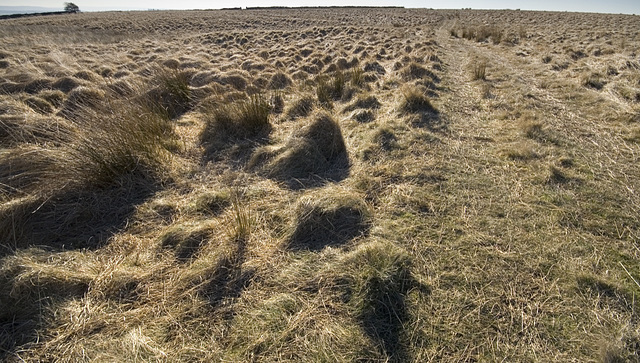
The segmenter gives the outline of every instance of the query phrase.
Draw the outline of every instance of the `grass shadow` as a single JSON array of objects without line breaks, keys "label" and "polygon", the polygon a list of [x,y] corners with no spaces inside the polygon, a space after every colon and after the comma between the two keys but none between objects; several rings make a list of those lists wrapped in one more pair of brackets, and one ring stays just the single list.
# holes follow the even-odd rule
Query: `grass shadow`
[{"label": "grass shadow", "polygon": [[348,177],[350,172],[350,164],[346,147],[339,124],[326,114],[320,114],[304,127],[293,133],[283,147],[278,148],[266,147],[258,149],[252,156],[248,166],[266,177],[283,182],[289,189],[301,189],[320,186],[330,181],[339,181]]},{"label": "grass shadow", "polygon": [[430,288],[417,280],[411,272],[412,260],[407,252],[391,243],[383,241],[377,241],[361,245],[346,256],[343,262],[343,277],[347,282],[346,299],[353,308],[354,314],[366,335],[378,345],[389,361],[398,362],[411,361],[411,355],[407,348],[408,335],[404,327],[412,320],[407,301],[407,297],[410,292],[415,291],[422,294],[430,294]]},{"label": "grass shadow", "polygon": [[445,133],[448,129],[448,123],[446,119],[442,117],[441,113],[436,110],[431,110],[424,112],[420,112],[412,116],[411,123],[412,126],[418,128],[423,128],[435,133]]},{"label": "grass shadow", "polygon": [[136,172],[122,176],[117,183],[107,187],[92,190],[82,189],[70,189],[55,193],[45,198],[36,198],[2,210],[0,214],[0,231],[3,241],[0,245],[0,258],[17,250],[30,247],[37,247],[55,251],[79,249],[94,249],[103,245],[112,235],[126,226],[136,207],[150,197],[157,189],[157,185],[147,177]]}]

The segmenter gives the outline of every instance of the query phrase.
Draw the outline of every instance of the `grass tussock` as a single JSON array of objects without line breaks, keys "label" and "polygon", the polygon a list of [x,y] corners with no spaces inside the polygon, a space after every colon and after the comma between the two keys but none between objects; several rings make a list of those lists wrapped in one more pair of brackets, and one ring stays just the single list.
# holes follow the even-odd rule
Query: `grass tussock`
[{"label": "grass tussock", "polygon": [[502,30],[498,26],[492,25],[483,25],[481,26],[465,26],[460,29],[456,30],[452,30],[451,34],[454,36],[459,36],[463,38],[468,40],[472,40],[478,42],[485,42],[490,39],[495,44],[499,44],[502,42],[504,34]]},{"label": "grass tussock", "polygon": [[341,179],[348,168],[348,154],[339,124],[326,114],[319,114],[308,124],[291,135],[284,146],[278,149],[266,148],[257,150],[249,164],[253,168],[257,169],[269,177],[294,183],[301,183],[300,179],[312,179],[316,178]]},{"label": "grass tussock", "polygon": [[640,23],[631,15],[524,11],[340,8],[96,13],[0,20],[0,361],[332,362],[639,361],[640,205],[639,46]]},{"label": "grass tussock", "polygon": [[290,119],[294,119],[302,117],[305,117],[309,115],[313,109],[315,104],[315,100],[310,96],[303,96],[295,101],[286,112],[287,117]]},{"label": "grass tussock", "polygon": [[215,104],[204,110],[206,126],[201,136],[201,140],[204,144],[220,142],[224,143],[234,139],[243,139],[261,136],[266,134],[271,130],[270,115],[271,107],[268,101],[259,94],[255,94],[246,98],[235,101],[229,104]]},{"label": "grass tussock", "polygon": [[[23,202],[8,205],[2,208],[2,238],[16,246],[23,246],[41,242],[45,232],[49,230],[51,237],[49,243],[57,243],[66,236],[71,240],[82,239],[85,234],[81,233],[71,238],[66,233],[78,233],[74,226],[82,227],[81,221],[87,223],[101,219],[96,228],[85,228],[88,235],[101,234],[111,226],[119,224],[122,218],[131,212],[128,203],[135,201],[151,190],[156,183],[167,178],[166,167],[171,157],[166,148],[173,134],[172,126],[167,120],[150,109],[146,103],[111,98],[105,93],[106,99],[101,102],[94,99],[91,104],[76,101],[73,112],[65,115],[70,119],[36,119],[28,124],[9,124],[5,121],[6,138],[17,146],[0,156],[0,181],[9,198],[23,198]],[[80,87],[70,94],[68,100],[74,92],[84,92]]]},{"label": "grass tussock", "polygon": [[481,60],[473,63],[471,68],[472,70],[472,80],[482,80],[482,81],[486,80],[486,73],[487,65],[486,61]]},{"label": "grass tussock", "polygon": [[59,112],[59,116],[72,120],[80,118],[82,112],[86,112],[90,108],[95,109],[103,105],[106,96],[105,92],[99,89],[82,86],[78,86],[69,92]]},{"label": "grass tussock", "polygon": [[269,82],[268,88],[271,89],[283,89],[291,85],[292,83],[291,79],[284,73],[280,72],[278,72],[272,76]]},{"label": "grass tussock", "polygon": [[53,144],[58,144],[70,142],[73,138],[75,134],[79,132],[77,125],[65,119],[54,117],[43,116],[28,112],[21,115],[0,115],[0,144],[4,147],[11,147],[24,144],[35,145],[48,143]]},{"label": "grass tussock", "polygon": [[422,91],[417,88],[406,88],[402,93],[402,98],[400,104],[399,109],[401,113],[436,112],[436,110],[431,103],[429,99]]},{"label": "grass tussock", "polygon": [[345,90],[347,78],[343,72],[338,70],[328,79],[322,75],[317,81],[316,94],[318,102],[323,106],[329,108],[333,108],[333,101],[339,100],[343,97]]},{"label": "grass tussock", "polygon": [[237,196],[233,199],[232,208],[231,226],[229,231],[229,235],[232,240],[238,242],[243,243],[247,241],[251,234],[253,223],[253,219],[248,208],[239,201]]},{"label": "grass tussock", "polygon": [[50,114],[54,111],[54,106],[46,100],[42,98],[34,96],[30,96],[25,99],[24,102],[26,104],[35,111],[42,114]]},{"label": "grass tussock", "polygon": [[349,77],[351,84],[355,87],[361,87],[363,86],[365,82],[364,71],[360,68],[355,68],[349,73]]},{"label": "grass tussock", "polygon": [[372,216],[370,209],[361,197],[335,188],[328,187],[320,191],[307,194],[301,198],[295,210],[296,218],[293,231],[288,239],[288,247],[293,249],[320,250],[327,246],[339,246],[354,238],[365,234],[370,227]]},{"label": "grass tussock", "polygon": [[158,70],[154,87],[146,93],[145,97],[150,106],[154,108],[156,112],[163,114],[170,119],[175,119],[191,109],[193,105],[192,92],[189,86],[190,76],[189,72],[183,72],[175,70]]}]

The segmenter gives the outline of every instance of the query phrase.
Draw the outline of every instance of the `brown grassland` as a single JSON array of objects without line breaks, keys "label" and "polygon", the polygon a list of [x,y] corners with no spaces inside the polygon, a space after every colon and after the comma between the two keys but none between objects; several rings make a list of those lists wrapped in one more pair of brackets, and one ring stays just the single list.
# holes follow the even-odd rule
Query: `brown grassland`
[{"label": "brown grassland", "polygon": [[0,21],[0,361],[225,361],[392,361],[624,362],[640,360],[640,17],[631,15],[509,11],[362,9],[286,9],[86,13]]}]

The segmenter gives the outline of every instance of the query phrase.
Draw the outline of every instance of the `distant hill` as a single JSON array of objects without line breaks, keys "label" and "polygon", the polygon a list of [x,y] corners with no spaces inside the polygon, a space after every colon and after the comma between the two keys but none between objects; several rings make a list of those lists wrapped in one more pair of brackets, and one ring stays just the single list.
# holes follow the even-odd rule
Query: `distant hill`
[{"label": "distant hill", "polygon": [[56,8],[43,7],[31,6],[0,6],[0,15],[20,14],[33,13],[49,12],[58,11],[62,11],[63,9],[62,7]]}]

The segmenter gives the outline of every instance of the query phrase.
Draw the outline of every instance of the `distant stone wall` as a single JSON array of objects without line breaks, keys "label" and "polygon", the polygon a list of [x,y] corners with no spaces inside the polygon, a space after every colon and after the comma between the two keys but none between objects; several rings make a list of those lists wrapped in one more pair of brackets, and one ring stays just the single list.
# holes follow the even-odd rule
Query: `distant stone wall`
[{"label": "distant stone wall", "polygon": [[32,13],[18,14],[0,15],[0,20],[5,19],[9,19],[27,17],[37,16],[58,15],[76,13],[76,12],[59,11],[57,12],[50,12]]}]

